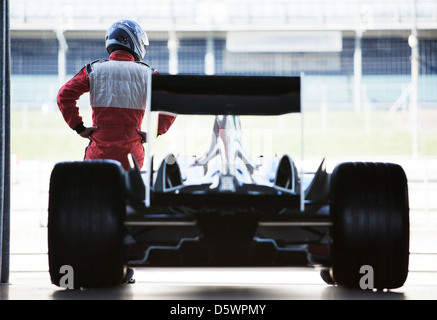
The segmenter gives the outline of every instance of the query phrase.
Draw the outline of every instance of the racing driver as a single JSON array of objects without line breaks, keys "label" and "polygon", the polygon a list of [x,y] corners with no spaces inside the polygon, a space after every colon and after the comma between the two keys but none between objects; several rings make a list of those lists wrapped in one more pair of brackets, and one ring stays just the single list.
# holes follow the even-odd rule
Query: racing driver
[{"label": "racing driver", "polygon": [[[110,55],[109,60],[105,59],[97,60],[86,65],[58,91],[57,102],[64,119],[70,128],[76,131],[81,137],[90,139],[90,143],[85,151],[85,160],[102,159],[111,159],[119,161],[126,171],[130,168],[127,156],[129,152],[133,154],[140,168],[142,167],[144,160],[144,148],[142,144],[147,140],[146,133],[140,130],[145,112],[147,92],[147,78],[148,72],[158,73],[142,61],[146,52],[146,47],[149,43],[147,36],[138,23],[130,20],[121,20],[112,24],[106,32],[106,49]],[[92,126],[85,126],[77,105],[77,100],[86,92],[90,92],[90,102],[92,109]],[[158,135],[164,134],[170,128],[176,117],[175,115],[159,114],[158,119]]]}]

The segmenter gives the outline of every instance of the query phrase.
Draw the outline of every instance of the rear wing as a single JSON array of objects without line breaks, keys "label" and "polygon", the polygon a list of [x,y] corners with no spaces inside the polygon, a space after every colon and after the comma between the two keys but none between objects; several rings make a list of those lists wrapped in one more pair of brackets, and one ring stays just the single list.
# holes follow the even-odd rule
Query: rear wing
[{"label": "rear wing", "polygon": [[152,94],[151,111],[161,111],[179,114],[222,115],[278,115],[301,112],[300,85],[300,77],[282,76],[232,76],[216,75],[212,76],[204,75],[152,75]]}]

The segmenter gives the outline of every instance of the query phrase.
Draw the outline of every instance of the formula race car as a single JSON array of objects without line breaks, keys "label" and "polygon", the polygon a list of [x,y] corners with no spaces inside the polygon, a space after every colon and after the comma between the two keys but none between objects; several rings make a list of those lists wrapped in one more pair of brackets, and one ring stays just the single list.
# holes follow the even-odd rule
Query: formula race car
[{"label": "formula race car", "polygon": [[251,158],[243,145],[240,115],[281,115],[301,111],[301,77],[168,75],[149,75],[146,119],[150,119],[150,111],[170,112],[180,114],[216,114],[210,148],[202,158],[167,155],[153,171],[152,140],[146,145],[145,171],[141,171],[134,158],[130,156],[131,170],[125,172],[117,161],[109,160],[65,162],[55,164],[50,181],[48,229],[49,269],[51,280],[55,285],[63,286],[61,269],[68,265],[74,272],[74,288],[112,287],[123,283],[128,267],[167,266],[272,266],[308,267],[318,269],[327,284],[362,288],[363,270],[372,270],[371,288],[390,289],[402,286],[407,278],[409,259],[409,207],[406,175],[400,165],[385,163],[340,163],[328,174],[323,160],[316,172],[309,174],[298,170],[291,156]]}]

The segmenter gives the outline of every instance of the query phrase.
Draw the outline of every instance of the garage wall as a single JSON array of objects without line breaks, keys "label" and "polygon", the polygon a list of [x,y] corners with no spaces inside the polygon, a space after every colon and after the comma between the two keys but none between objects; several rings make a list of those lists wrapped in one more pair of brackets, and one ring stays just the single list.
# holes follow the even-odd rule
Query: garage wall
[{"label": "garage wall", "polygon": [[1,91],[0,128],[0,248],[1,252],[0,259],[0,266],[1,270],[0,283],[7,283],[9,280],[9,254],[10,222],[10,176],[9,172],[10,160],[9,156],[10,150],[10,68],[9,61],[10,57],[9,22],[8,10],[9,0],[3,0],[0,5],[1,24],[0,49],[1,83],[0,81]]}]

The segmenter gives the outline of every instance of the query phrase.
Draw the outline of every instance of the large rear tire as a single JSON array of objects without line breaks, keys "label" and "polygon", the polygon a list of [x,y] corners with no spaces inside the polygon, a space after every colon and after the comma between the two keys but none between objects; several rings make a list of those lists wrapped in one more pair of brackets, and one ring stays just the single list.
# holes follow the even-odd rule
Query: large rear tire
[{"label": "large rear tire", "polygon": [[[409,209],[407,179],[402,167],[394,164],[376,163],[342,163],[335,168],[331,178],[331,209],[330,214],[333,224],[332,234],[333,240],[332,272],[335,283],[351,287],[362,287],[367,283],[360,281],[365,276],[372,276],[371,283],[375,289],[389,289],[401,287],[407,279],[409,259]],[[372,274],[365,274],[363,270],[372,271]]]},{"label": "large rear tire", "polygon": [[124,277],[125,271],[124,224],[126,209],[124,171],[118,162],[106,160],[71,162],[60,163],[55,166],[51,175],[49,195],[48,237],[49,271],[52,283],[59,286],[66,285],[61,280],[64,275],[61,271],[62,266],[70,266],[73,273],[74,288],[85,288],[108,287],[120,284]]}]

